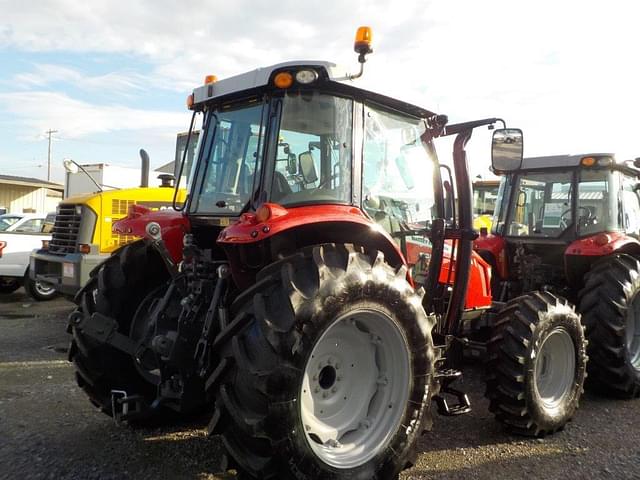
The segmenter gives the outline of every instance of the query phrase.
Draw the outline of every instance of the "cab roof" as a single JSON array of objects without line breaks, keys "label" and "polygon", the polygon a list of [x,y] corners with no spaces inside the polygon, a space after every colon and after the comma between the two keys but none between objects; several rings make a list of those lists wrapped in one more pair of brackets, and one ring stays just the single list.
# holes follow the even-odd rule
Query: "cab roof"
[{"label": "cab roof", "polygon": [[230,98],[237,93],[256,91],[268,87],[274,72],[289,69],[293,71],[307,68],[314,69],[319,73],[320,81],[330,82],[336,91],[355,96],[365,96],[378,103],[424,118],[431,118],[435,113],[418,106],[390,97],[353,86],[352,74],[344,68],[328,61],[310,60],[300,60],[275,64],[270,66],[260,68],[197,87],[193,92],[193,98],[194,106],[218,99]]},{"label": "cab roof", "polygon": [[582,158],[589,157],[610,157],[614,159],[614,163],[616,163],[615,156],[613,153],[586,153],[582,154],[573,154],[533,157],[528,157],[524,158],[520,170],[531,169],[554,168],[569,167],[579,167]]}]

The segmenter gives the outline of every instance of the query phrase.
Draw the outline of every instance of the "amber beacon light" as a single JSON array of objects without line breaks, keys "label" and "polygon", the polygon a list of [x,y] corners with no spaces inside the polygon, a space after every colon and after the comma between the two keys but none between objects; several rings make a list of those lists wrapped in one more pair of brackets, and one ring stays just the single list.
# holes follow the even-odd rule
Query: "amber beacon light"
[{"label": "amber beacon light", "polygon": [[361,58],[364,58],[364,55],[372,53],[373,51],[371,47],[372,41],[372,31],[370,27],[366,26],[362,26],[357,29],[354,45],[354,50],[359,54]]}]

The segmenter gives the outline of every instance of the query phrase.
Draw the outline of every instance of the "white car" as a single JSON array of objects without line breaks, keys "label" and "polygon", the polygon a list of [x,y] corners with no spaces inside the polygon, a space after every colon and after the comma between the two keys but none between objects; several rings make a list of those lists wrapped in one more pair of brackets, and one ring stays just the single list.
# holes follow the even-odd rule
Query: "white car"
[{"label": "white car", "polygon": [[11,293],[21,286],[36,300],[48,300],[53,298],[58,294],[53,287],[30,279],[28,270],[29,266],[29,256],[33,250],[42,247],[42,242],[50,240],[51,236],[50,231],[53,225],[54,214],[45,215],[29,214],[5,214],[0,216],[0,293]]},{"label": "white car", "polygon": [[20,213],[12,214],[8,213],[0,215],[0,232],[11,232],[34,233],[40,233],[48,216],[44,214]]}]

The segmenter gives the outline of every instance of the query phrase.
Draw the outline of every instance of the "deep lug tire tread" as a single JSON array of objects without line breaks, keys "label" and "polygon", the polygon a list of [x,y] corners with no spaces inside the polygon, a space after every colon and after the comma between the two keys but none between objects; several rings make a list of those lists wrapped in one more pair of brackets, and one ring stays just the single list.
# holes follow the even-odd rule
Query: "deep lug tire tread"
[{"label": "deep lug tire tread", "polygon": [[585,277],[584,287],[579,293],[579,307],[589,343],[588,354],[590,359],[587,386],[608,395],[623,398],[632,398],[640,396],[640,371],[631,364],[626,343],[626,312],[633,298],[640,293],[640,260],[625,254],[617,254],[606,258],[594,264]]},{"label": "deep lug tire tread", "polygon": [[[96,312],[118,319],[120,332],[128,335],[131,321],[138,305],[146,294],[161,284],[165,277],[162,272],[157,272],[149,265],[146,245],[139,241],[126,246],[103,262],[92,274],[86,285],[76,297],[78,304],[76,311],[86,317]],[[86,336],[71,324],[73,338],[69,352],[69,360],[74,364],[77,384],[87,395],[92,403],[107,415],[112,416],[111,389],[127,391],[128,394],[141,394],[152,401],[155,397],[156,387],[143,379],[136,370],[131,357],[107,345],[99,344]],[[156,422],[158,418],[150,418],[148,422]],[[135,422],[143,425],[147,420]]]},{"label": "deep lug tire tread", "polygon": [[[217,383],[216,408],[210,427],[213,434],[219,435],[231,461],[246,479],[355,479],[368,480],[396,478],[399,471],[415,462],[415,444],[424,424],[430,422],[429,411],[435,355],[430,333],[434,325],[421,307],[421,298],[406,282],[406,270],[389,267],[381,254],[369,256],[361,249],[344,245],[323,245],[303,250],[290,257],[279,260],[261,272],[251,294],[243,295],[246,303],[235,302],[235,315],[252,315],[251,323],[224,346],[224,354],[229,358],[231,365]],[[348,309],[349,301],[376,304],[397,312],[411,344],[414,388],[410,391],[409,406],[403,422],[387,450],[365,464],[350,470],[334,469],[317,459],[308,445],[295,403],[305,363],[313,345],[336,312]]]},{"label": "deep lug tire tread", "polygon": [[[489,410],[513,433],[528,436],[541,437],[562,429],[577,410],[585,379],[587,358],[584,331],[574,307],[565,300],[547,292],[533,292],[511,300],[497,315],[492,335],[487,346],[487,383],[486,396],[490,401]],[[539,347],[546,337],[553,325],[562,327],[571,335],[576,349],[576,368],[573,387],[563,404],[563,413],[559,416],[550,418],[539,404],[540,400],[533,392],[533,363]]]}]

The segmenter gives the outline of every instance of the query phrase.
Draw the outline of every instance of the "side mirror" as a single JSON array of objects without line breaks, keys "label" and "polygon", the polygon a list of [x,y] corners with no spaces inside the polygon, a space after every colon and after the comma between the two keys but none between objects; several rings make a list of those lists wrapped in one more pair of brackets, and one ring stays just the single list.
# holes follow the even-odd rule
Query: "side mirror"
[{"label": "side mirror", "polygon": [[493,134],[492,141],[492,168],[495,173],[506,173],[517,170],[521,167],[523,156],[523,135],[522,130],[510,128],[508,129],[496,129]]},{"label": "side mirror", "polygon": [[313,157],[311,152],[307,151],[299,154],[298,158],[300,166],[300,172],[305,183],[306,184],[310,184],[316,182],[318,178]]},{"label": "side mirror", "polygon": [[77,173],[79,170],[78,166],[77,166],[76,162],[69,158],[65,158],[63,161],[63,165],[66,172],[73,174]]}]

